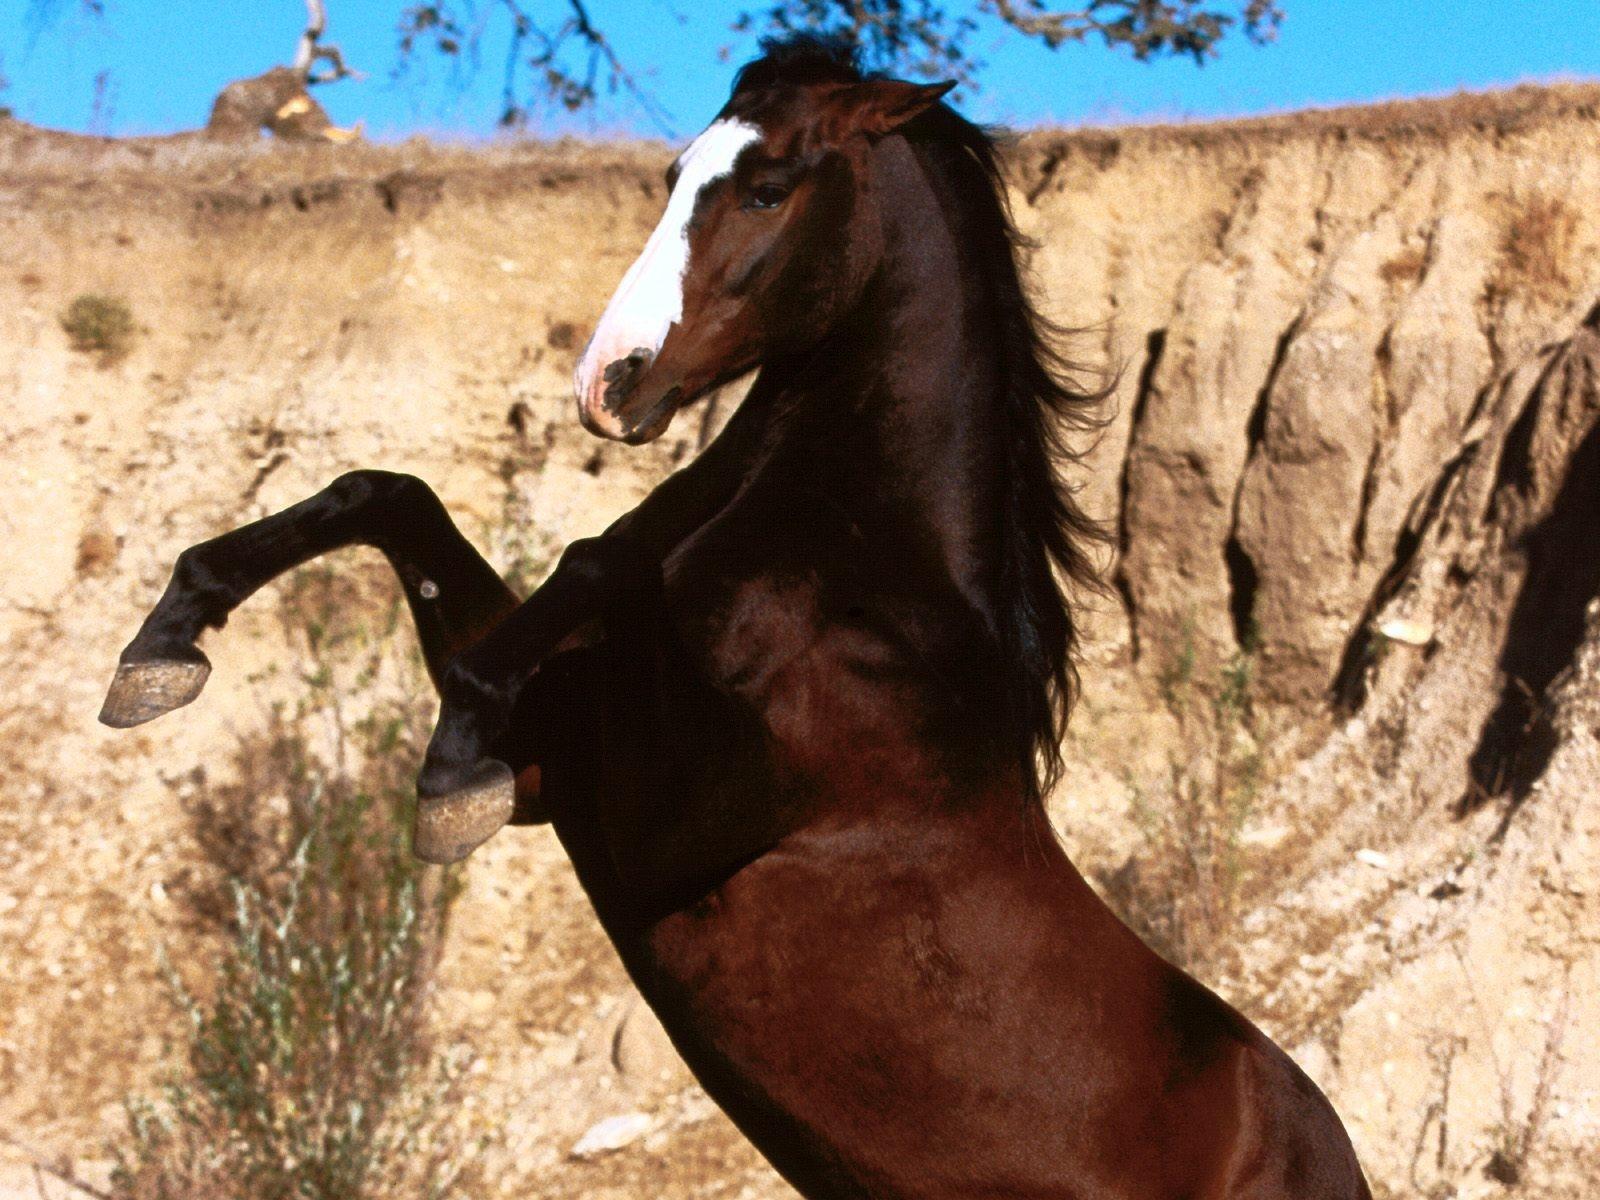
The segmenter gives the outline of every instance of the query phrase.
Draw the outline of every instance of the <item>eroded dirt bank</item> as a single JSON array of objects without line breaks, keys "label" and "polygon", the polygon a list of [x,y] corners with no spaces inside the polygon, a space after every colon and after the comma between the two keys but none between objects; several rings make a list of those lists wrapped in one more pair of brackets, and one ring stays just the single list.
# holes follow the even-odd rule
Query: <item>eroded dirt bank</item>
[{"label": "eroded dirt bank", "polygon": [[[1337,1103],[1382,1194],[1589,1196],[1600,1179],[1600,1013],[1600,755],[1596,420],[1600,415],[1600,92],[1574,88],[1229,125],[1030,136],[1013,152],[1019,220],[1039,241],[1034,277],[1049,311],[1084,332],[1077,357],[1120,370],[1110,423],[1081,470],[1087,496],[1118,534],[1115,601],[1092,601],[1094,640],[1056,816],[1077,861],[1145,928],[1293,1049]],[[498,566],[532,579],[563,542],[600,528],[697,447],[695,419],[643,451],[593,443],[571,421],[567,376],[584,335],[663,202],[660,149],[551,146],[469,152],[424,147],[223,151],[195,145],[89,144],[0,125],[0,521],[8,551],[0,623],[10,694],[0,713],[0,1127],[54,1152],[94,1160],[122,1125],[119,1100],[170,1062],[180,1029],[156,982],[156,943],[182,954],[207,936],[188,904],[212,867],[196,849],[192,797],[240,776],[276,705],[292,710],[308,685],[291,596],[263,593],[207,646],[217,671],[196,707],[127,736],[92,723],[113,660],[183,546],[298,499],[353,465],[413,471],[432,482]],[[479,853],[453,927],[437,1003],[446,1038],[478,1048],[475,1100],[497,1135],[491,1186],[502,1195],[784,1195],[784,1189],[686,1082],[641,1016],[551,837],[516,830]],[[71,349],[59,316],[85,292],[123,297],[138,325],[127,356],[108,365]],[[650,1131],[615,1155],[575,1162],[566,1152],[597,1119],[636,1110]],[[352,625],[385,603],[381,560],[353,552]],[[370,689],[416,687],[401,637]]]}]

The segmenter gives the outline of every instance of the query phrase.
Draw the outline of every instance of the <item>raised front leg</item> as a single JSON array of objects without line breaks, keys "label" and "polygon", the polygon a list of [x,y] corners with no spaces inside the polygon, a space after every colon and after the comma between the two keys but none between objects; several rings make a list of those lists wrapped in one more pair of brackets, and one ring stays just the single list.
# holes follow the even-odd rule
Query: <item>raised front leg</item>
[{"label": "raised front leg", "polygon": [[459,859],[496,830],[495,815],[508,809],[513,792],[513,773],[505,763],[489,756],[507,731],[517,696],[542,663],[573,633],[596,619],[608,626],[654,624],[662,614],[662,565],[643,545],[624,535],[608,535],[571,543],[551,576],[527,601],[484,638],[452,660],[439,681],[442,708],[418,780],[419,803],[416,853],[427,861],[445,862]]},{"label": "raised front leg", "polygon": [[99,719],[116,729],[139,725],[196,699],[210,673],[210,664],[196,644],[204,628],[222,628],[234,608],[269,581],[319,555],[350,545],[368,545],[382,550],[397,573],[411,608],[431,675],[437,683],[446,664],[517,607],[517,598],[456,528],[432,490],[416,477],[377,471],[348,472],[318,494],[283,511],[190,548],[180,555],[166,590],[122,655]]},{"label": "raised front leg", "polygon": [[[210,664],[196,643],[204,628],[221,628],[234,608],[271,579],[323,553],[354,544],[374,546],[385,554],[399,578],[412,613],[431,676],[439,686],[448,665],[517,607],[517,597],[458,531],[432,490],[415,477],[377,471],[347,473],[315,496],[288,509],[186,550],[180,555],[166,591],[122,654],[100,716],[101,722],[121,729],[141,724],[196,699],[210,673]],[[449,857],[459,857],[503,825],[515,811],[516,787],[496,793],[493,812],[477,805],[469,815],[479,836],[463,850],[459,837],[449,840]],[[437,860],[444,855],[439,833],[422,822],[415,834],[420,855]],[[462,820],[447,806],[434,806],[433,823],[456,831]]]}]

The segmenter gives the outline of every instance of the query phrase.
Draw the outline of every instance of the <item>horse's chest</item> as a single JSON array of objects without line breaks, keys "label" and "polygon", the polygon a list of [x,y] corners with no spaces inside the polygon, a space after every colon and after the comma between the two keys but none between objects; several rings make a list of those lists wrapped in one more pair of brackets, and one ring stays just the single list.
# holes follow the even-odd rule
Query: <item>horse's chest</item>
[{"label": "horse's chest", "polygon": [[829,595],[815,576],[789,577],[762,575],[732,583],[706,631],[703,652],[707,671],[716,686],[753,707],[789,766],[808,774],[821,772],[831,776],[883,760],[914,757],[911,708],[918,703],[917,691],[908,678],[901,649],[862,620],[862,610]]}]

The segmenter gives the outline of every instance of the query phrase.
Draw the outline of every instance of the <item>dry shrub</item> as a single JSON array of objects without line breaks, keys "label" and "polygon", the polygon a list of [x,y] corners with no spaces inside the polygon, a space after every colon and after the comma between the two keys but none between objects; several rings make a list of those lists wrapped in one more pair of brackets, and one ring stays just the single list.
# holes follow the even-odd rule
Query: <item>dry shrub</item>
[{"label": "dry shrub", "polygon": [[99,294],[82,294],[73,299],[60,318],[60,324],[68,336],[73,350],[95,356],[100,366],[110,366],[126,357],[130,351],[137,328],[131,309],[125,300],[119,297]]},{"label": "dry shrub", "polygon": [[1504,202],[1506,217],[1497,261],[1487,286],[1491,301],[1502,302],[1518,294],[1546,303],[1557,304],[1570,300],[1574,286],[1567,269],[1572,260],[1578,225],[1578,215],[1561,197],[1538,195],[1523,199],[1508,199]]},{"label": "dry shrub", "polygon": [[1427,261],[1427,252],[1424,246],[1414,246],[1404,249],[1384,263],[1379,270],[1379,275],[1384,282],[1393,285],[1403,285],[1417,282],[1424,273]]},{"label": "dry shrub", "polygon": [[[1500,1104],[1500,1119],[1493,1131],[1493,1146],[1484,1172],[1492,1179],[1510,1188],[1523,1183],[1531,1162],[1542,1149],[1547,1132],[1553,1094],[1562,1065],[1562,1051],[1569,1028],[1571,1008],[1571,964],[1566,969],[1562,986],[1545,1029],[1545,1039],[1535,1071],[1533,1091],[1525,1111],[1519,1117],[1514,1097],[1511,1071],[1495,1052],[1492,1036],[1485,1041],[1496,1070]],[[1483,1011],[1473,991],[1474,1003]]]},{"label": "dry shrub", "polygon": [[[459,876],[415,862],[409,847],[416,767],[425,735],[425,692],[401,701],[361,694],[396,648],[386,619],[375,636],[348,618],[363,575],[344,566],[301,571],[283,591],[285,623],[302,630],[306,699],[291,712],[275,711],[264,733],[242,741],[233,755],[233,782],[213,786],[202,777],[186,802],[192,828],[214,876],[182,892],[194,915],[221,935],[213,961],[167,973],[172,996],[186,1021],[188,1071],[168,1085],[160,1102],[130,1101],[130,1135],[119,1154],[113,1187],[120,1200],[191,1200],[219,1196],[248,1200],[385,1200],[451,1194],[476,1168],[477,1150],[457,1122],[465,1062],[437,1065],[428,1026],[428,992]],[[332,719],[334,764],[324,761],[305,730]]]}]

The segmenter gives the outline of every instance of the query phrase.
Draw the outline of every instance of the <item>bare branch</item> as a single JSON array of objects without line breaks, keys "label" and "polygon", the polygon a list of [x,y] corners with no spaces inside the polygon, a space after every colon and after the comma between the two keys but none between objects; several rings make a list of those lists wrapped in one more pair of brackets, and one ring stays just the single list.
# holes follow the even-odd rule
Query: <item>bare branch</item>
[{"label": "bare branch", "polygon": [[535,15],[523,0],[497,0],[483,11],[451,0],[413,0],[403,9],[400,27],[400,49],[403,60],[413,54],[420,42],[427,42],[469,74],[474,70],[490,12],[502,12],[511,24],[502,79],[500,125],[513,126],[525,124],[539,92],[571,113],[593,106],[603,91],[627,93],[661,133],[673,136],[670,116],[624,63],[601,28],[592,19],[585,0],[562,0],[566,17]]},{"label": "bare branch", "polygon": [[[305,0],[308,16],[307,26],[300,37],[292,67],[309,85],[329,83],[346,78],[362,79],[364,75],[346,64],[340,49],[334,44],[322,45],[320,40],[326,30],[327,16],[324,0]],[[320,73],[314,69],[319,61],[329,64],[329,70]]]},{"label": "bare branch", "polygon": [[[894,73],[955,80],[971,91],[984,65],[973,48],[985,20],[1054,49],[1095,38],[1144,60],[1171,54],[1206,61],[1229,30],[1239,30],[1256,43],[1271,40],[1282,18],[1280,0],[1076,0],[1071,8],[1059,8],[1045,0],[753,0],[732,25],[736,34],[814,34],[842,38],[855,45],[865,66]],[[615,51],[603,28],[591,18],[589,0],[489,0],[404,0],[399,43],[403,62],[425,42],[458,66],[464,76],[472,71],[490,19],[511,21],[501,91],[501,125],[525,124],[539,92],[571,113],[593,106],[604,92],[627,94],[662,132],[671,133],[669,117]]]},{"label": "bare branch", "polygon": [[306,0],[308,19],[307,25],[301,36],[292,66],[303,75],[308,75],[316,60],[319,41],[326,28],[326,12],[323,0]]},{"label": "bare branch", "polygon": [[1079,41],[1097,28],[1094,18],[1087,11],[1063,12],[1057,13],[1041,11],[1024,12],[1020,6],[1010,0],[985,0],[985,6],[1004,22],[1025,35],[1039,38],[1053,50],[1068,42]]},{"label": "bare branch", "polygon": [[0,1132],[0,1140],[24,1155],[35,1172],[47,1174],[80,1193],[101,1200],[114,1200],[109,1194],[95,1187],[73,1173],[67,1162],[53,1163],[24,1142],[5,1132]]}]

